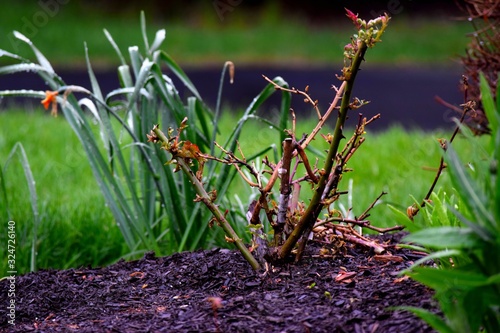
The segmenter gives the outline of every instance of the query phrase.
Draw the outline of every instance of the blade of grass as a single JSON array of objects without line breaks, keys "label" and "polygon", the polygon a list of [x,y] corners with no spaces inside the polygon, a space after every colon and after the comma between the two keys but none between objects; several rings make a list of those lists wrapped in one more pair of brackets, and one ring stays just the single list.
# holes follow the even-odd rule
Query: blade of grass
[{"label": "blade of grass", "polygon": [[25,58],[7,51],[2,49],[0,49],[0,57],[8,57],[17,60],[21,62],[29,62],[29,60]]},{"label": "blade of grass", "polygon": [[14,31],[14,37],[28,44],[34,53],[40,65],[49,73],[54,74],[54,71],[50,63],[46,57],[37,49],[29,38],[28,38],[23,34],[17,31]]},{"label": "blade of grass", "polygon": [[165,29],[160,29],[162,30],[157,31],[153,43],[149,49],[148,50],[149,55],[150,57],[152,56],[154,52],[158,50],[165,39],[166,35],[166,33]]},{"label": "blade of grass", "polygon": [[153,57],[153,61],[158,64],[164,63],[182,82],[190,91],[194,96],[200,100],[202,99],[198,91],[194,85],[186,74],[182,69],[168,54],[163,51],[156,51]]},{"label": "blade of grass", "polygon": [[141,11],[140,18],[141,31],[145,47],[145,51],[147,52],[150,49],[147,36],[146,23],[145,15],[144,11]]},{"label": "blade of grass", "polygon": [[24,148],[22,144],[18,142],[14,146],[5,163],[4,168],[4,172],[10,163],[15,154],[18,153],[19,159],[23,169],[25,178],[27,183],[30,196],[30,200],[31,208],[33,215],[33,221],[31,249],[30,271],[32,272],[36,271],[37,239],[39,223],[40,223],[40,216],[38,208],[38,198],[36,189],[36,185],[30,165]]},{"label": "blade of grass", "polygon": [[132,69],[135,76],[136,77],[137,77],[141,67],[142,63],[142,57],[139,51],[139,50],[138,46],[132,46],[128,48],[130,60],[131,60]]},{"label": "blade of grass", "polygon": [[[223,67],[219,83],[219,87],[217,95],[216,105],[215,109],[214,122],[215,125],[213,129],[212,134],[210,145],[210,153],[213,157],[214,151],[216,138],[218,131],[218,125],[220,114],[220,110],[222,97],[222,93],[225,74],[227,69],[230,65],[234,67],[234,64],[230,62],[226,62]],[[231,78],[231,84],[233,79],[234,78]],[[233,69],[234,72],[234,68]]]},{"label": "blade of grass", "polygon": [[449,171],[452,176],[452,180],[457,188],[459,193],[467,197],[467,200],[463,200],[469,209],[475,216],[480,217],[478,224],[484,224],[491,231],[495,230],[496,223],[493,217],[484,204],[484,203],[488,202],[484,196],[483,192],[467,173],[454,149],[450,146],[447,150],[445,157]]},{"label": "blade of grass", "polygon": [[442,333],[457,333],[453,329],[449,327],[443,319],[437,315],[427,310],[421,308],[408,306],[402,306],[395,309],[401,310],[405,310],[413,313],[422,319],[426,322],[433,328]]},{"label": "blade of grass", "polygon": [[103,31],[106,37],[118,56],[122,65],[122,66],[126,66],[126,62],[124,57],[115,41],[114,40],[112,36],[108,31],[107,29],[103,29]]},{"label": "blade of grass", "polygon": [[480,83],[481,99],[483,106],[484,111],[488,120],[489,126],[492,132],[492,133],[496,133],[499,127],[499,116],[498,112],[495,107],[495,102],[493,97],[491,91],[489,84],[482,71],[479,75]]}]

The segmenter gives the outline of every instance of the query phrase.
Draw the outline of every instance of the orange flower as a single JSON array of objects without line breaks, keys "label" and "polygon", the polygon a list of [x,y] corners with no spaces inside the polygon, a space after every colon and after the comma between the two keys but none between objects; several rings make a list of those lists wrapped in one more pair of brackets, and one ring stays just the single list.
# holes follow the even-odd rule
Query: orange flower
[{"label": "orange flower", "polygon": [[58,95],[58,91],[46,91],[46,95],[45,99],[41,101],[41,104],[43,104],[46,111],[51,103],[52,107],[51,115],[56,116],[57,116],[57,103],[56,96]]}]

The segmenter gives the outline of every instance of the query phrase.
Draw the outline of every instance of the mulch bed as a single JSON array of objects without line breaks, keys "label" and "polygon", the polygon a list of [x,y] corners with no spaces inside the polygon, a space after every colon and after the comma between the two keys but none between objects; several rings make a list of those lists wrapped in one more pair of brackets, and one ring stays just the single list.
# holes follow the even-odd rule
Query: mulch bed
[{"label": "mulch bed", "polygon": [[[358,246],[345,246],[340,253],[323,255],[326,251],[318,243],[310,245],[307,254],[299,264],[288,264],[272,268],[262,276],[256,275],[238,252],[222,249],[181,253],[159,258],[150,253],[140,260],[128,262],[122,261],[105,268],[87,268],[63,270],[45,270],[16,277],[16,317],[14,326],[9,324],[4,300],[0,310],[0,332],[241,332],[323,332],[390,333],[435,332],[420,320],[407,312],[391,310],[387,307],[406,305],[423,307],[438,312],[430,290],[409,279],[398,276],[398,272],[410,265],[418,256],[407,250],[394,248],[383,256],[377,256]],[[400,240],[401,234],[378,236],[379,240],[395,244]],[[8,281],[4,280],[0,282],[1,299],[6,300]]]}]

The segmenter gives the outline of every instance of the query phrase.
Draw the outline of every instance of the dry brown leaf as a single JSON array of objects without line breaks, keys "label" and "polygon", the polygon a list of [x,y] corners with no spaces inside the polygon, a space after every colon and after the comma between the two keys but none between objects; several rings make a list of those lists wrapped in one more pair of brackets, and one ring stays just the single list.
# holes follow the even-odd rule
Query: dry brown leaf
[{"label": "dry brown leaf", "polygon": [[335,278],[335,282],[348,283],[352,282],[352,280],[351,278],[355,276],[358,273],[354,272],[340,271]]},{"label": "dry brown leaf", "polygon": [[133,278],[141,279],[145,277],[145,273],[143,272],[137,271],[132,273],[129,275],[132,279]]}]

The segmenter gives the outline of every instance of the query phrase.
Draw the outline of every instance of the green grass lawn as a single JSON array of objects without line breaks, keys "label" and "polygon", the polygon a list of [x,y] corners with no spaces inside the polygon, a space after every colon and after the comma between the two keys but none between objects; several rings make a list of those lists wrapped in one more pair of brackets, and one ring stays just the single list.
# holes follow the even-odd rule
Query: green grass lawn
[{"label": "green grass lawn", "polygon": [[[112,215],[105,205],[78,140],[63,118],[53,118],[37,113],[6,113],[1,113],[0,158],[3,167],[10,151],[16,142],[21,142],[26,150],[29,162],[35,178],[40,207],[41,221],[38,234],[38,267],[54,267],[63,268],[84,264],[100,265],[111,262],[124,253],[124,245],[121,240],[120,231],[116,228]],[[4,175],[13,219],[16,223],[17,233],[17,263],[23,272],[29,267],[30,245],[34,221],[29,202],[29,194],[19,158],[14,158]]]},{"label": "green grass lawn", "polygon": [[[152,41],[156,30],[164,28],[167,34],[165,50],[183,66],[201,66],[209,64],[220,66],[227,60],[233,60],[237,65],[298,65],[307,66],[341,63],[343,50],[354,30],[347,18],[313,25],[309,24],[297,17],[283,17],[271,11],[256,12],[251,15],[242,11],[235,11],[229,19],[221,23],[210,7],[207,13],[195,18],[177,18],[166,21],[154,20],[155,14],[150,10],[146,10],[148,33]],[[0,15],[0,35],[7,37],[0,40],[0,49],[17,52],[27,56],[31,54],[28,48],[14,40],[11,31],[16,30],[25,33],[48,58],[60,67],[82,67],[85,61],[83,42],[87,43],[94,66],[116,65],[119,61],[103,33],[103,27],[109,31],[124,54],[128,53],[127,47],[135,43],[142,49],[139,13],[117,14],[106,14],[90,6],[83,11],[71,3],[60,7],[58,13],[44,22],[38,23],[34,18],[41,8],[36,4],[20,4],[16,2],[4,7]],[[383,38],[383,45],[370,52],[370,62],[384,64],[450,64],[452,59],[463,54],[469,39],[465,35],[473,30],[468,22],[439,19],[410,18],[402,14],[394,16],[390,26]]]},{"label": "green grass lawn", "polygon": [[[106,265],[127,254],[126,246],[109,210],[105,204],[80,144],[63,117],[53,118],[43,113],[41,109],[34,112],[0,112],[0,158],[2,168],[10,151],[16,142],[21,142],[25,149],[35,178],[41,216],[41,223],[38,230],[38,247],[37,268],[65,268],[86,265]],[[383,190],[389,193],[372,212],[371,220],[374,225],[382,227],[395,225],[393,216],[385,204],[389,203],[404,210],[412,203],[410,195],[420,198],[424,196],[434,176],[434,172],[427,171],[422,168],[437,166],[440,154],[436,138],[449,135],[437,132],[427,133],[415,131],[408,132],[398,127],[385,132],[374,134],[368,132],[366,141],[349,165],[355,171],[345,174],[340,189],[347,189],[349,179],[353,179],[353,210],[358,216]],[[5,178],[12,216],[17,228],[17,262],[19,272],[26,272],[29,267],[30,244],[33,230],[33,218],[30,208],[29,196],[20,163],[13,161],[8,167]],[[241,145],[247,155],[276,141],[277,132],[258,123],[251,123],[242,134]],[[460,136],[455,144],[463,156],[470,156],[470,146]],[[231,193],[236,194],[247,205],[246,191],[237,180]],[[236,123],[234,118],[226,116],[222,121],[224,134]],[[298,132],[309,131],[312,125],[311,121],[301,121]],[[445,173],[438,186],[453,191]],[[327,146],[316,139],[316,148],[323,149]],[[7,231],[0,233],[0,241],[5,243]],[[0,265],[1,272],[5,272],[5,259]],[[340,200],[347,207],[347,197]],[[307,200],[307,189],[302,196]],[[4,254],[0,252],[0,257],[5,258]]]}]

